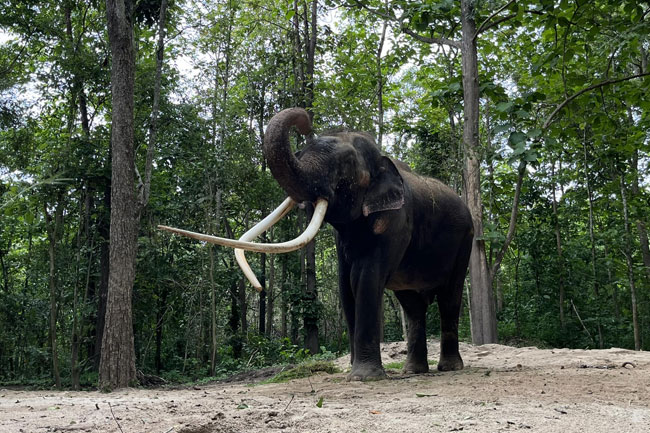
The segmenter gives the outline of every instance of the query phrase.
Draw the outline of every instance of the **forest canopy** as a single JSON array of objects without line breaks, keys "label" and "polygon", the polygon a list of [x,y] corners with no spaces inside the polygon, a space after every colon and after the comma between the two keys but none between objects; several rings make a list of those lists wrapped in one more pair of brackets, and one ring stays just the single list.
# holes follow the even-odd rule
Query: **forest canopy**
[{"label": "forest canopy", "polygon": [[[650,209],[650,2],[633,0],[509,0],[460,1],[298,0],[124,1],[131,30],[134,80],[132,103],[133,210],[136,216],[131,309],[136,370],[178,381],[220,376],[241,370],[348,351],[348,336],[338,297],[337,264],[333,229],[325,226],[309,249],[281,255],[251,254],[247,256],[265,291],[256,293],[243,278],[231,250],[164,234],[155,227],[164,224],[237,239],[286,197],[267,169],[261,146],[268,119],[284,108],[300,106],[311,111],[316,132],[342,127],[372,133],[383,152],[407,163],[415,172],[438,178],[476,205],[473,210],[484,271],[467,277],[460,333],[466,341],[491,342],[497,338],[476,339],[485,319],[503,343],[580,348],[650,349],[650,255],[647,226]],[[112,192],[116,147],[111,148],[111,129],[115,122],[114,35],[106,27],[112,1],[6,1],[0,5],[0,383],[46,383],[74,387],[97,384],[109,290]],[[384,293],[383,340],[392,342],[403,338],[402,316],[395,295]],[[294,212],[263,235],[265,241],[282,241],[296,236],[309,221],[305,211]],[[430,308],[427,335],[439,336],[437,308]],[[486,297],[473,301],[478,280],[486,287]],[[486,315],[474,316],[486,304]],[[469,60],[476,59],[474,76]]]}]

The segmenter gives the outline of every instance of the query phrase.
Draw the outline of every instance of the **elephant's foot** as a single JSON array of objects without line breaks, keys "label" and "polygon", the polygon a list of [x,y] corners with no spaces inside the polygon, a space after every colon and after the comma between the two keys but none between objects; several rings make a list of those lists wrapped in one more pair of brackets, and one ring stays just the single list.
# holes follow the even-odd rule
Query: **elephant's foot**
[{"label": "elephant's foot", "polygon": [[420,374],[429,372],[429,366],[426,358],[423,360],[415,360],[407,359],[407,360],[403,368],[402,372],[406,374]]},{"label": "elephant's foot", "polygon": [[437,367],[439,371],[451,371],[462,370],[464,366],[462,359],[459,354],[452,356],[441,356]]},{"label": "elephant's foot", "polygon": [[381,365],[378,366],[374,364],[364,364],[354,363],[350,372],[347,376],[347,381],[370,381],[386,379],[387,377],[386,373]]}]

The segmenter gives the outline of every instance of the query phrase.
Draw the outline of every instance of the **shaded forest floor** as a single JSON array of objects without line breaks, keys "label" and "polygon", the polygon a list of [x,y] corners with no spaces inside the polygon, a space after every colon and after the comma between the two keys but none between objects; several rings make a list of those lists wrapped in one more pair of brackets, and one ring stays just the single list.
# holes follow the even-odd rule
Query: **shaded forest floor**
[{"label": "shaded forest floor", "polygon": [[[650,353],[618,349],[600,350],[543,350],[531,347],[517,348],[500,345],[473,346],[463,343],[461,351],[466,367],[463,371],[412,376],[389,370],[389,380],[366,383],[346,382],[344,373],[330,375],[325,373],[284,383],[251,385],[244,375],[236,382],[212,384],[183,389],[131,389],[105,394],[95,392],[19,391],[0,389],[0,432],[92,432],[217,433],[270,431],[295,432],[486,432],[509,431],[554,432],[648,432],[650,424]],[[381,347],[385,364],[404,361],[405,343],[387,343]],[[429,359],[438,359],[438,341],[429,341]],[[349,356],[334,361],[343,369],[347,368]]]}]

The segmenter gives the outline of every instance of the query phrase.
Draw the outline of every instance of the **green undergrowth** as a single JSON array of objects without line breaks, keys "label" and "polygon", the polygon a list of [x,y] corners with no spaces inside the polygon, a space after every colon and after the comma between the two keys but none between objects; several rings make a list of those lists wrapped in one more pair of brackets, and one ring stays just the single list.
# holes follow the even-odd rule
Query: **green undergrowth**
[{"label": "green undergrowth", "polygon": [[[405,362],[406,361],[401,361],[397,362],[393,362],[385,364],[384,363],[384,368],[388,370],[399,370],[403,369]],[[428,363],[431,367],[437,365],[437,361],[435,360],[430,360],[429,358]]]},{"label": "green undergrowth", "polygon": [[275,383],[283,383],[294,379],[298,379],[308,377],[320,372],[331,374],[339,373],[340,369],[335,366],[333,362],[324,360],[309,360],[311,361],[306,361],[290,369],[281,372],[275,376],[267,380],[262,382],[262,384]]}]

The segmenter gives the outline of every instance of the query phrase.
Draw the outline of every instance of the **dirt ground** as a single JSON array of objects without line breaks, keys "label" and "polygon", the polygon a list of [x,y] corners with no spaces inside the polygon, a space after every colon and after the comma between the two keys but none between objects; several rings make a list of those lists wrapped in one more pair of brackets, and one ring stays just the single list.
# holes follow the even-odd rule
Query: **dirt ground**
[{"label": "dirt ground", "polygon": [[[461,351],[466,367],[463,371],[412,376],[390,371],[388,380],[366,383],[346,382],[344,373],[332,375],[322,374],[281,384],[253,385],[245,382],[219,383],[185,389],[129,389],[105,394],[97,392],[20,391],[0,389],[0,432],[85,432],[220,433],[270,431],[291,432],[488,432],[511,431],[552,432],[650,432],[650,353],[618,349],[600,350],[541,350],[533,347],[517,348],[500,345],[475,346],[462,344]],[[387,343],[382,348],[385,363],[400,361],[405,357],[405,343]],[[438,359],[438,341],[429,341],[429,359]],[[348,367],[349,356],[335,361],[344,369]]]}]

